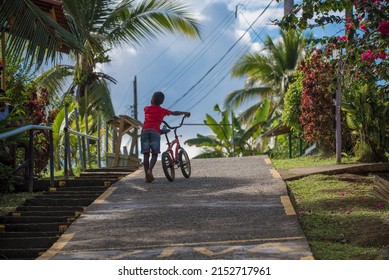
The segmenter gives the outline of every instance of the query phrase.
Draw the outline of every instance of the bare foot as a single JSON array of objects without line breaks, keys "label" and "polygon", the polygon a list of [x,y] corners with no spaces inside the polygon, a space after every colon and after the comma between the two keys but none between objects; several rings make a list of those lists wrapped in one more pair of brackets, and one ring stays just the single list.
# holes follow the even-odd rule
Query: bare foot
[{"label": "bare foot", "polygon": [[150,182],[154,181],[154,177],[152,173],[153,172],[149,170],[146,174],[147,179],[148,177],[149,182]]}]

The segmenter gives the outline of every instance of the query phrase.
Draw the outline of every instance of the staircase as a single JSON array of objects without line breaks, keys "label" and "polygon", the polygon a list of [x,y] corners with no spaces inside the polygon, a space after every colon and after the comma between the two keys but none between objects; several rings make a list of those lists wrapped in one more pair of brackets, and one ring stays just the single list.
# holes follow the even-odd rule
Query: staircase
[{"label": "staircase", "polygon": [[[38,257],[50,248],[68,228],[70,224],[74,221],[81,215],[85,208],[95,200],[112,184],[123,177],[137,170],[133,168],[103,168],[101,169],[92,169],[86,170],[77,178],[69,180],[61,180],[55,181],[55,188],[51,188],[47,191],[35,198],[26,200],[24,204],[6,216],[0,217],[0,259],[34,259]],[[38,181],[34,183],[34,190],[45,189],[49,188],[49,181]]]}]

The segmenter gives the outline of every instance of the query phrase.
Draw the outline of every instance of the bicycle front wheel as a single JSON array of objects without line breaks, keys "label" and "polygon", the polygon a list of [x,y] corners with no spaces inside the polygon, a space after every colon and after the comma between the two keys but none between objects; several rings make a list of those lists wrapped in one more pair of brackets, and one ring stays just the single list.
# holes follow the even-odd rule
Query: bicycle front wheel
[{"label": "bicycle front wheel", "polygon": [[186,151],[182,148],[179,151],[179,157],[180,167],[183,174],[185,178],[189,178],[191,174],[191,165],[189,157]]},{"label": "bicycle front wheel", "polygon": [[162,153],[161,157],[163,170],[166,177],[169,181],[173,181],[175,177],[175,172],[174,165],[172,161],[171,154],[166,151]]}]

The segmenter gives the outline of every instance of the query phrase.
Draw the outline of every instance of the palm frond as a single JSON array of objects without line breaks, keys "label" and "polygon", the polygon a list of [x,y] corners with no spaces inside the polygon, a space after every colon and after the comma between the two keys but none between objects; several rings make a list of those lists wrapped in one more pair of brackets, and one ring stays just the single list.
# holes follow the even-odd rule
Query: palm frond
[{"label": "palm frond", "polygon": [[49,70],[42,73],[36,78],[35,82],[36,82],[38,86],[48,88],[49,92],[53,94],[58,94],[58,95],[62,92],[68,81],[67,78],[73,74],[74,68],[73,66],[69,65],[56,65],[50,69]]},{"label": "palm frond", "polygon": [[1,36],[7,32],[7,51],[13,54],[14,59],[20,61],[22,57],[27,57],[26,63],[36,63],[36,67],[53,60],[58,57],[58,51],[64,45],[80,52],[81,47],[73,34],[70,33],[48,16],[30,0],[14,0],[12,1],[2,1],[0,9],[0,30]]},{"label": "palm frond", "polygon": [[85,99],[83,98],[79,100],[80,110],[80,114],[84,116],[86,107],[88,111],[88,114],[92,114],[96,112],[100,112],[106,120],[108,119],[115,115],[115,114],[111,98],[109,89],[106,82],[103,80],[96,80],[87,87],[88,93],[87,99],[88,104],[85,104]]},{"label": "palm frond", "polygon": [[206,136],[199,134],[197,134],[197,138],[195,138],[189,139],[185,141],[185,145],[192,146],[201,147],[205,146],[208,147],[212,147],[220,144],[218,140],[213,136]]},{"label": "palm frond", "polygon": [[274,91],[269,87],[256,87],[254,88],[250,88],[237,90],[232,92],[228,94],[224,101],[224,106],[227,108],[236,108],[248,101],[258,100],[259,101],[271,94]]},{"label": "palm frond", "polygon": [[126,43],[140,43],[156,37],[156,35],[164,34],[168,32],[179,32],[190,37],[200,36],[200,29],[196,20],[187,13],[187,7],[179,1],[149,0],[144,0],[135,7],[132,5],[133,1],[125,0],[112,13],[104,26],[105,30],[110,30],[108,38],[111,42]]}]

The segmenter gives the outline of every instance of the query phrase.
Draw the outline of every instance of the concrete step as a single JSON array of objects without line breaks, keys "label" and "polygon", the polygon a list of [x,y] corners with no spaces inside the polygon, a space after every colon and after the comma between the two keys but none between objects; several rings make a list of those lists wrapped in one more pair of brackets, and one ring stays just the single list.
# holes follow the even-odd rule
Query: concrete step
[{"label": "concrete step", "polygon": [[4,217],[0,217],[0,224],[14,224],[45,223],[70,223],[74,221],[76,217],[74,216],[72,217],[66,216],[17,216],[2,216]]},{"label": "concrete step", "polygon": [[79,212],[75,211],[22,211],[18,212],[14,211],[16,212],[12,212],[8,215],[13,216],[23,217],[36,216],[44,217],[59,216],[74,217],[78,217],[81,213],[79,210]]},{"label": "concrete step", "polygon": [[38,232],[34,232],[30,231],[28,232],[4,232],[0,233],[0,239],[17,238],[24,238],[43,237],[56,237],[58,238],[62,235],[57,231]]},{"label": "concrete step", "polygon": [[12,224],[3,224],[2,227],[4,232],[44,232],[48,231],[55,232],[63,233],[68,227],[69,223],[65,222],[54,222],[52,223],[38,223],[18,224],[20,223]]},{"label": "concrete step", "polygon": [[105,168],[93,169],[87,169],[82,172],[86,172],[120,172],[125,172],[130,173],[134,172],[139,169],[138,168],[130,167],[103,167]]},{"label": "concrete step", "polygon": [[39,211],[66,211],[79,212],[83,212],[85,208],[85,206],[60,206],[41,206],[29,205],[26,205],[18,207],[17,208],[14,212],[20,212]]},{"label": "concrete step", "polygon": [[0,237],[0,250],[5,249],[24,249],[29,248],[27,249],[38,248],[46,248],[46,250],[52,246],[58,239],[59,238],[55,236],[53,237],[20,237],[1,239]]},{"label": "concrete step", "polygon": [[95,199],[101,195],[103,193],[101,192],[62,192],[55,191],[51,192],[48,192],[38,198],[62,199],[79,198],[88,198]]},{"label": "concrete step", "polygon": [[81,186],[77,187],[58,187],[50,189],[49,193],[56,192],[60,192],[67,193],[65,192],[77,193],[81,193],[98,192],[102,193],[109,187],[101,186]]},{"label": "concrete step", "polygon": [[[91,186],[107,186],[111,185],[118,180],[116,179],[118,178],[97,178],[93,180],[89,178],[84,178],[76,177],[78,178],[64,179],[59,179],[54,181],[54,188],[55,187],[65,186],[68,187]],[[34,183],[34,189],[35,191],[39,189],[47,189],[53,186],[50,185],[50,180],[45,179],[43,180],[35,180]]]},{"label": "concrete step", "polygon": [[95,199],[87,198],[78,198],[80,199],[65,198],[61,199],[61,198],[57,199],[53,198],[33,198],[31,199],[27,199],[25,203],[26,206],[72,206],[83,207],[87,206],[92,203]]},{"label": "concrete step", "polygon": [[4,260],[8,259],[17,260],[31,260],[35,259],[47,251],[47,248],[37,248],[29,249],[25,248],[21,249],[1,249],[0,247],[0,259],[4,259]]},{"label": "concrete step", "polygon": [[93,180],[93,181],[104,178],[104,179],[117,181],[123,178],[129,174],[104,174],[92,173],[90,174],[80,174],[80,178]]}]

